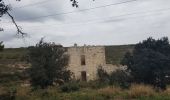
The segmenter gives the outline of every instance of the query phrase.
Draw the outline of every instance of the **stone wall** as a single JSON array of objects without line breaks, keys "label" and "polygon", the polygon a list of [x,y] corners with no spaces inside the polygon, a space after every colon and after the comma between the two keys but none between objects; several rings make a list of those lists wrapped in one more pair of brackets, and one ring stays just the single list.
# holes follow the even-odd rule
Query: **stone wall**
[{"label": "stone wall", "polygon": [[[74,78],[77,79],[78,79],[82,80],[82,72],[86,72],[86,79],[87,81],[96,79],[97,77],[97,70],[100,65],[103,66],[104,69],[109,72],[116,69],[116,66],[106,64],[105,53],[105,47],[103,46],[80,46],[82,47],[75,45],[74,47],[70,47],[67,49],[69,57],[69,65],[68,69],[72,71],[74,74]],[[83,64],[82,66],[81,60],[81,56],[85,56],[85,65]]]}]

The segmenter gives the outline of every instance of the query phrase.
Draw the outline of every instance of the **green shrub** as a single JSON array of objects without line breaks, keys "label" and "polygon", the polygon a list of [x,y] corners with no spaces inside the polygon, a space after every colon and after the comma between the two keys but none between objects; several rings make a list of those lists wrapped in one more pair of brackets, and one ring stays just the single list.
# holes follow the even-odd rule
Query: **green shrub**
[{"label": "green shrub", "polygon": [[128,88],[130,85],[130,79],[131,79],[129,74],[126,72],[122,70],[116,70],[116,71],[111,73],[109,78],[110,82],[109,81],[110,85],[117,85],[121,87],[122,88]]},{"label": "green shrub", "polygon": [[94,81],[89,81],[88,83],[90,88],[95,89],[104,88],[102,87],[108,86],[108,83],[106,82]]},{"label": "green shrub", "polygon": [[99,66],[97,70],[98,81],[99,80],[101,82],[109,82],[109,74],[104,70],[102,66]]},{"label": "green shrub", "polygon": [[80,88],[78,84],[79,83],[73,82],[69,82],[71,83],[67,83],[63,85],[60,87],[62,92],[71,92],[78,91]]},{"label": "green shrub", "polygon": [[[98,81],[99,82],[95,83],[95,88],[97,88],[104,87],[104,86],[109,84],[112,85],[117,85],[123,88],[128,88],[130,84],[130,78],[131,80],[130,76],[126,71],[122,70],[118,70],[114,71],[110,74],[107,73],[102,67],[103,66],[99,66],[98,71],[97,69]],[[91,86],[93,86],[92,84]]]},{"label": "green shrub", "polygon": [[109,85],[109,84],[105,82],[101,82],[98,80],[94,80],[92,81],[93,80],[86,82],[80,81],[76,83],[78,83],[80,88],[86,88],[97,89],[105,87]]},{"label": "green shrub", "polygon": [[3,41],[0,41],[0,51],[3,51],[4,49]]}]

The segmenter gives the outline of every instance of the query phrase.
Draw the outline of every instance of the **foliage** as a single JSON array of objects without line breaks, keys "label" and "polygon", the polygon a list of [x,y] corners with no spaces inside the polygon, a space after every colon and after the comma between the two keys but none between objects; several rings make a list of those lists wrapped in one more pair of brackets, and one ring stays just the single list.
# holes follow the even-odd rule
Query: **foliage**
[{"label": "foliage", "polygon": [[63,75],[67,72],[68,74],[67,67],[68,61],[68,57],[65,53],[65,50],[61,45],[57,45],[53,43],[47,43],[43,41],[43,39],[41,39],[41,41],[34,47],[30,47],[28,48],[29,52],[28,54],[29,56],[29,61],[31,64],[32,65],[30,71],[31,82],[33,86],[41,86],[39,87],[44,88],[48,86],[53,84],[54,80],[59,79],[63,79],[63,80],[67,79],[67,81],[70,77],[69,75],[65,76]]},{"label": "foliage", "polygon": [[78,91],[80,87],[79,86],[77,82],[68,82],[70,83],[66,83],[63,85],[61,87],[62,92],[71,92]]},{"label": "foliage", "polygon": [[[23,36],[27,34],[23,32],[21,27],[17,25],[17,24],[14,18],[8,11],[12,9],[8,6],[10,5],[6,5],[3,0],[0,0],[0,17],[1,17],[6,14],[7,15],[10,17],[13,23],[16,27],[17,31],[17,35],[18,34]],[[74,7],[78,7],[78,2],[75,0],[70,0],[72,3],[73,8]],[[0,28],[0,31],[3,31],[3,28]],[[22,1],[20,0],[15,0],[18,1]]]},{"label": "foliage", "polygon": [[[8,6],[10,5],[6,5],[3,0],[0,0],[0,17],[1,17],[5,14],[9,16],[11,19],[13,23],[16,27],[17,31],[17,34],[25,35],[27,33],[22,32],[22,28],[21,27],[16,24],[18,23],[16,23],[14,18],[8,11],[12,9]],[[3,28],[1,28],[0,31],[3,31]],[[17,0],[15,1],[19,1],[21,0]]]},{"label": "foliage", "polygon": [[65,70],[62,74],[61,79],[63,79],[65,82],[69,82],[71,80],[71,76],[74,74],[69,70]]},{"label": "foliage", "polygon": [[100,80],[92,80],[87,82],[83,81],[78,81],[77,83],[79,84],[80,88],[83,88],[88,89],[86,88],[97,89],[102,88],[108,86],[108,83],[99,81]]},{"label": "foliage", "polygon": [[130,85],[131,78],[129,74],[123,70],[117,70],[114,72],[112,72],[109,78],[110,82],[109,81],[110,85],[116,85],[121,87],[122,88],[128,88]]},{"label": "foliage", "polygon": [[104,70],[102,66],[99,66],[97,70],[97,75],[100,82],[109,82],[109,74]]},{"label": "foliage", "polygon": [[0,51],[3,51],[4,47],[2,40],[0,43]]},{"label": "foliage", "polygon": [[8,6],[4,4],[3,0],[0,0],[0,17],[4,16],[2,15],[5,14],[9,9],[9,7]]},{"label": "foliage", "polygon": [[114,71],[109,74],[101,67],[103,66],[99,66],[98,71],[97,70],[98,74],[97,72],[98,78],[99,83],[97,84],[101,83],[100,84],[102,83],[105,84],[109,85],[108,84],[112,85],[116,85],[121,87],[122,88],[128,88],[130,85],[131,78],[128,72],[127,72],[123,70],[117,69],[119,70]]},{"label": "foliage", "polygon": [[108,86],[108,82],[103,82],[96,80],[92,81],[90,81],[86,84],[88,84],[88,88],[97,89],[102,88]]},{"label": "foliage", "polygon": [[73,8],[74,7],[78,7],[78,2],[75,0],[70,0],[72,3]]},{"label": "foliage", "polygon": [[[153,87],[149,85],[139,84],[132,84],[130,88],[128,89],[121,89],[120,87],[116,86],[109,86],[97,89],[85,88],[79,88],[78,90],[69,92],[62,92],[60,91],[61,87],[60,88],[53,86],[51,86],[45,89],[37,89],[33,91],[32,92],[32,87],[24,87],[18,86],[14,88],[8,88],[10,87],[3,88],[5,87],[0,86],[0,100],[11,100],[11,97],[15,97],[15,100],[56,100],[169,100],[170,96],[170,88],[166,88],[168,89],[164,91],[156,91]],[[13,96],[10,94],[13,92],[15,92]]]},{"label": "foliage", "polygon": [[140,83],[152,84],[153,85],[159,88],[164,89],[166,88],[166,77],[169,76],[170,68],[170,46],[169,41],[167,37],[164,37],[160,39],[156,40],[150,37],[146,40],[135,45],[134,51],[132,53],[128,52],[125,56],[122,62],[123,65],[127,65],[127,69],[133,77],[135,82]]}]

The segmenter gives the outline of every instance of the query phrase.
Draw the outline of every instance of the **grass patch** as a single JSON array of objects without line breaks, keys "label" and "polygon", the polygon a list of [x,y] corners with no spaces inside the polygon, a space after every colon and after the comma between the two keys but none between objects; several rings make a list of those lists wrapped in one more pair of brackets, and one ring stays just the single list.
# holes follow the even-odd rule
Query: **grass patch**
[{"label": "grass patch", "polygon": [[[21,87],[19,86],[15,87],[17,92],[15,96],[16,100],[55,100],[169,100],[170,96],[169,93],[169,89],[165,91],[156,92],[151,86],[145,85],[139,85],[135,84],[131,86],[130,89],[121,89],[120,87],[110,86],[98,89],[86,88],[80,88],[79,91],[65,92],[61,92],[59,87],[53,86],[46,89],[39,89],[33,90],[32,87]],[[0,95],[2,96],[9,92],[4,92],[5,88],[0,88]]]},{"label": "grass patch", "polygon": [[127,51],[132,51],[134,47],[134,45],[122,45],[118,46],[105,46],[105,53],[106,59],[106,63],[109,64],[119,65],[121,60],[122,60],[124,56]]}]

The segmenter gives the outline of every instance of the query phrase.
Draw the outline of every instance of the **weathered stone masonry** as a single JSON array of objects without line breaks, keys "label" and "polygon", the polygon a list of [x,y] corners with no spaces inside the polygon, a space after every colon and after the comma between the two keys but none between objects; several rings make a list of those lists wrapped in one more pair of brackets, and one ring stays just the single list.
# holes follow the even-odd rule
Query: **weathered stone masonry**
[{"label": "weathered stone masonry", "polygon": [[110,72],[116,69],[117,69],[117,67],[110,64],[106,64],[105,53],[105,47],[103,46],[80,46],[74,45],[76,46],[70,47],[67,49],[69,57],[69,65],[68,69],[72,71],[74,74],[74,78],[77,79],[85,81],[93,80],[97,78],[97,70],[100,65],[104,67],[103,68],[107,71]]}]

